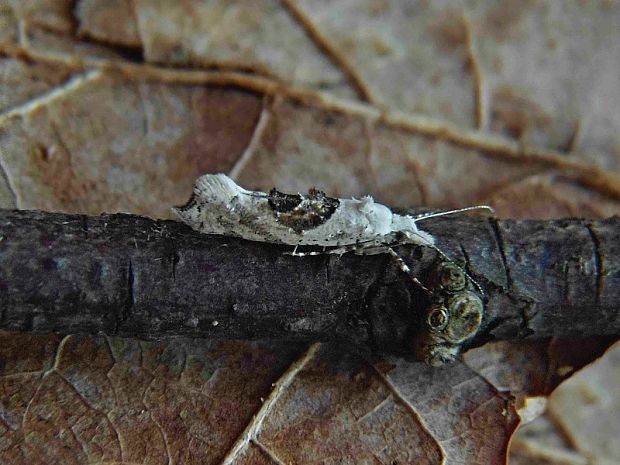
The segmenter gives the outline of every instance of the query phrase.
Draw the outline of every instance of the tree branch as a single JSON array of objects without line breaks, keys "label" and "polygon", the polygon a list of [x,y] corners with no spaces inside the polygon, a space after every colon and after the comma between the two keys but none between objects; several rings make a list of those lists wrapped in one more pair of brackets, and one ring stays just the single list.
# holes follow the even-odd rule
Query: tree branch
[{"label": "tree branch", "polygon": [[[260,338],[318,340],[342,340],[384,351],[410,352],[412,336],[421,330],[430,298],[395,265],[388,255],[358,256],[353,254],[294,257],[286,254],[290,247],[199,234],[180,223],[119,214],[94,217],[41,212],[0,210],[0,328],[23,331],[104,334],[153,339],[176,335],[215,338]],[[421,227],[435,236],[443,253],[463,266],[484,292],[485,309],[479,331],[465,346],[479,345],[487,341],[554,336],[620,335],[620,219],[536,221],[499,220],[471,217],[450,217],[425,221]],[[397,250],[425,284],[442,257],[429,247],[400,246]]]}]

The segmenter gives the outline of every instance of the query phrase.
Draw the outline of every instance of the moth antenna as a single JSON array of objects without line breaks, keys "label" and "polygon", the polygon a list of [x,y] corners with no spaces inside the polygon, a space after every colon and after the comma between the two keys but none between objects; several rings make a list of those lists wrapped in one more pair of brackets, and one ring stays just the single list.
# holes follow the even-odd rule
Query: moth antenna
[{"label": "moth antenna", "polygon": [[[418,221],[436,217],[443,216],[465,212],[475,210],[483,209],[488,210],[492,214],[496,213],[492,207],[485,205],[477,205],[479,206],[474,206],[440,212],[422,214],[414,217],[414,221]],[[446,260],[461,270],[468,279],[473,283],[483,296],[486,296],[480,284],[462,267],[444,253],[443,251],[433,244],[428,244],[428,246],[432,248]]]},{"label": "moth antenna", "polygon": [[494,209],[490,206],[486,205],[479,205],[477,206],[473,206],[457,209],[438,212],[423,213],[418,215],[413,216],[415,221],[420,221],[428,219],[437,217],[450,215],[475,210],[488,210],[493,216],[495,213]]}]

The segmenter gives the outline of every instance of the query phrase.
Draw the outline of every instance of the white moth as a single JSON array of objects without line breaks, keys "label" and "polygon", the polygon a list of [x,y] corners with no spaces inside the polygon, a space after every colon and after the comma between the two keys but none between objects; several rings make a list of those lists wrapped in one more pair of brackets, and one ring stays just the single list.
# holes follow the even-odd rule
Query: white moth
[{"label": "white moth", "polygon": [[298,246],[310,245],[326,247],[325,253],[344,253],[350,250],[360,254],[388,253],[387,247],[400,244],[409,244],[434,246],[434,239],[429,233],[418,228],[417,222],[433,217],[482,207],[472,207],[448,212],[430,213],[414,216],[393,213],[388,207],[376,202],[369,195],[359,199],[339,199],[327,197],[323,192],[311,189],[307,195],[281,193],[274,189],[268,193],[245,190],[224,174],[206,174],[196,181],[192,197],[186,205],[172,209],[185,224],[202,233],[234,236],[249,240]]},{"label": "white moth", "polygon": [[[358,254],[386,253],[391,255],[407,275],[429,296],[431,305],[427,310],[427,330],[418,337],[418,356],[428,363],[437,365],[454,359],[460,350],[460,344],[475,333],[480,325],[483,305],[479,297],[463,288],[447,290],[443,287],[428,289],[415,277],[406,263],[392,248],[397,245],[408,244],[432,247],[448,262],[452,264],[476,285],[483,295],[482,288],[464,271],[437,248],[433,236],[418,227],[418,222],[434,217],[476,209],[492,209],[486,206],[478,206],[449,211],[429,213],[414,216],[396,214],[386,206],[376,202],[369,195],[359,199],[339,199],[326,196],[323,192],[313,189],[306,194],[286,194],[273,189],[268,193],[245,190],[224,174],[207,174],[197,179],[192,196],[186,205],[172,209],[183,222],[201,233],[234,236],[249,240],[294,246],[293,255],[343,254],[352,251]],[[296,253],[297,246],[321,246],[323,251]]]}]

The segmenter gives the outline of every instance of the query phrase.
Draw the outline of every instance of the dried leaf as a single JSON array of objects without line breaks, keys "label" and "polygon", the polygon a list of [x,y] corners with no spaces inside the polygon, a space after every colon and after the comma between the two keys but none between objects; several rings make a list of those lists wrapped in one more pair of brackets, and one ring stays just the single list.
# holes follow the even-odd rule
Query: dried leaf
[{"label": "dried leaf", "polygon": [[[90,213],[125,211],[160,217],[170,217],[169,207],[186,201],[194,179],[203,172],[227,172],[249,187],[303,190],[314,184],[339,197],[372,193],[380,201],[403,208],[419,205],[445,207],[490,202],[501,216],[545,218],[566,215],[606,216],[620,213],[617,68],[619,58],[618,6],[609,2],[576,2],[559,7],[552,2],[483,1],[464,10],[446,2],[261,0],[256,2],[186,1],[29,0],[0,2],[0,49],[3,53],[0,83],[0,206]],[[146,463],[502,463],[518,419],[516,409],[533,396],[547,396],[560,381],[598,356],[610,341],[596,340],[584,358],[561,342],[489,346],[469,353],[463,363],[437,370],[396,359],[366,361],[348,349],[275,343],[219,342],[184,340],[150,343],[110,338],[0,333],[0,461],[8,463]],[[581,424],[592,426],[590,412],[564,416],[570,388],[551,402],[553,416],[570,434],[580,451],[561,443],[568,455],[544,455],[525,437],[516,441],[523,457],[543,463],[576,463],[599,446],[598,459],[618,458],[604,441],[617,425],[605,417],[595,439]],[[591,412],[602,413],[598,396]]]},{"label": "dried leaf", "polygon": [[533,422],[520,428],[518,433],[511,443],[510,463],[520,465],[588,465],[588,458],[573,449],[571,444],[567,442],[562,433],[551,419],[546,415],[538,418]]},{"label": "dried leaf", "polygon": [[[620,364],[620,344],[615,344],[605,357],[578,373],[560,387],[550,400],[550,413],[560,426],[575,448],[595,463],[610,464],[620,462],[620,446],[616,440],[620,435],[620,424],[618,420],[620,412],[620,397],[618,390],[620,375],[618,368]],[[575,409],[571,407],[576,402],[585,406],[581,409]]]}]

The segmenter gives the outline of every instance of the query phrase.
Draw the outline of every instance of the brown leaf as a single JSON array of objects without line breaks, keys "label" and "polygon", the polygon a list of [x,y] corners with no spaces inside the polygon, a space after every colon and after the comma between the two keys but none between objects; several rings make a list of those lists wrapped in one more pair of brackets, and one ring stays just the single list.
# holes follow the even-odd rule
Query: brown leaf
[{"label": "brown leaf", "polygon": [[585,339],[552,339],[536,341],[512,342],[504,341],[487,344],[483,347],[468,351],[464,357],[464,362],[502,392],[511,392],[518,400],[518,405],[522,405],[528,397],[549,396],[561,382],[568,378],[605,352],[616,338],[593,337]]},{"label": "brown leaf", "polygon": [[0,357],[4,365],[0,387],[2,406],[3,445],[0,452],[7,462],[11,456],[15,463],[85,463],[106,461],[158,463],[213,463],[223,456],[245,427],[280,374],[301,352],[296,345],[197,341],[177,341],[150,343],[111,338],[38,336],[3,332]]},{"label": "brown leaf", "polygon": [[429,430],[445,451],[446,459],[448,463],[501,463],[506,455],[508,441],[519,423],[513,399],[510,394],[502,394],[480,376],[460,363],[441,368],[435,368],[419,364],[413,364],[400,359],[393,360],[395,368],[387,374],[389,381],[400,394],[423,419]]},{"label": "brown leaf", "polygon": [[[618,420],[620,412],[620,400],[618,395],[620,356],[620,344],[615,344],[605,357],[573,376],[570,380],[561,386],[550,400],[549,411],[564,433],[575,447],[579,451],[596,463],[610,464],[620,462],[620,446],[617,441],[609,438],[618,438],[620,434],[620,424]],[[576,402],[585,406],[581,409],[575,409],[571,407]]]},{"label": "brown leaf", "polygon": [[[228,172],[250,188],[304,191],[313,184],[337,196],[369,195],[396,207],[492,204],[501,216],[546,218],[567,215],[607,216],[620,213],[617,69],[619,7],[609,2],[577,2],[558,8],[551,2],[480,2],[467,10],[437,2],[262,0],[255,2],[68,1],[32,0],[0,4],[0,49],[3,53],[0,83],[0,206],[90,213],[125,211],[169,218],[171,206],[185,203],[195,177],[205,172]],[[597,340],[577,354],[574,341],[487,346],[468,353],[465,362],[438,370],[392,358],[369,363],[348,349],[278,343],[220,342],[184,340],[151,343],[111,338],[1,333],[0,350],[0,458],[7,463],[467,463],[502,463],[518,420],[516,409],[533,396],[546,396],[564,379],[599,355],[609,341]],[[551,400],[554,421],[568,431],[575,444],[562,444],[569,455],[547,454],[525,436],[516,441],[522,457],[554,463],[574,463],[597,447],[600,460],[616,457],[607,442],[617,423],[606,417],[595,438],[587,432],[594,414],[564,414],[575,392]],[[603,416],[599,394],[591,412]]]},{"label": "brown leaf", "polygon": [[548,415],[542,415],[532,422],[520,428],[518,433],[513,439],[511,446],[510,463],[520,465],[588,465],[588,458],[574,449],[564,436],[562,432]]}]

